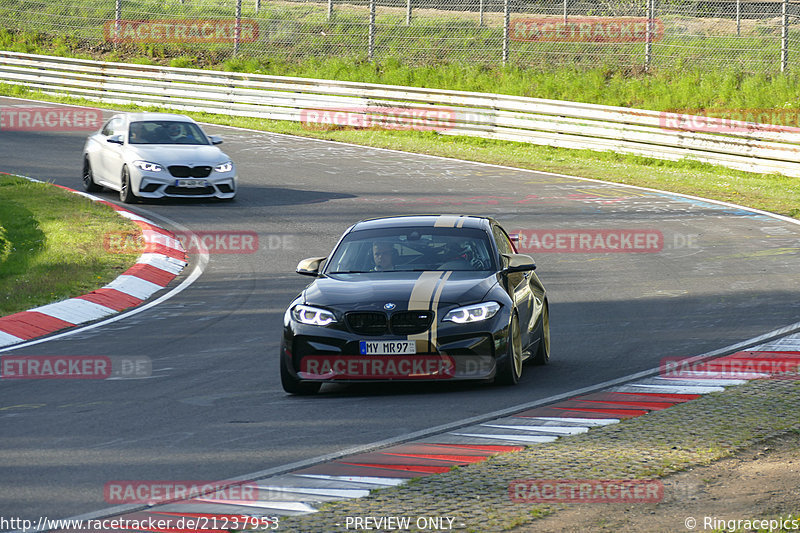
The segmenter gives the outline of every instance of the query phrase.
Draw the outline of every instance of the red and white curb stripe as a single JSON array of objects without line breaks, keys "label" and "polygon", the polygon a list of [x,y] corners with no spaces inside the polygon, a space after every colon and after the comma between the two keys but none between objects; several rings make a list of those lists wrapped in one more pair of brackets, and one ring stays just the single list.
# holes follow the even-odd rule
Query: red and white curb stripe
[{"label": "red and white curb stripe", "polygon": [[[136,264],[106,286],[81,296],[42,306],[0,318],[0,347],[12,345],[46,335],[62,329],[98,320],[139,304],[168,285],[188,264],[185,250],[174,234],[149,220],[112,203],[66,187],[55,185],[70,192],[84,196],[96,202],[108,205],[120,215],[129,219],[141,229],[145,245],[142,255],[137,260]],[[41,181],[21,176],[17,176],[36,182]]]},{"label": "red and white curb stripe", "polygon": [[[797,368],[800,364],[800,332],[795,334],[726,356],[704,361],[708,369],[720,368],[719,379],[709,379],[707,373],[676,378],[662,376],[644,378],[604,390],[580,395],[551,404],[411,442],[340,458],[257,481],[257,499],[237,500],[209,494],[199,498],[155,506],[145,510],[122,515],[130,520],[141,520],[146,517],[157,519],[201,518],[216,521],[264,517],[277,517],[313,513],[324,502],[367,496],[370,490],[406,483],[409,479],[446,472],[455,467],[483,461],[493,455],[521,450],[528,446],[544,443],[664,409],[699,398],[704,394],[717,391],[755,379],[772,377],[767,373],[747,370],[764,368],[775,362],[782,368]],[[730,368],[744,369],[730,377],[726,374]]]}]

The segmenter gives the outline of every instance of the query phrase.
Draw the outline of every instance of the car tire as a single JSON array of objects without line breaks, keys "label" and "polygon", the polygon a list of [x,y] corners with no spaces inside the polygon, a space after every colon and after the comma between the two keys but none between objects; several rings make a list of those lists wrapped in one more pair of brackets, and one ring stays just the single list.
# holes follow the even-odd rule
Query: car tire
[{"label": "car tire", "polygon": [[540,339],[536,353],[532,359],[532,364],[537,365],[544,365],[548,364],[550,357],[550,338],[549,315],[549,308],[546,300],[545,300],[540,320]]},{"label": "car tire", "polygon": [[137,199],[135,194],[133,193],[131,183],[130,177],[130,173],[127,166],[123,166],[121,177],[121,184],[119,193],[121,202],[128,204],[136,203]]},{"label": "car tire", "polygon": [[94,181],[90,161],[87,155],[84,159],[82,176],[83,188],[87,192],[98,192],[102,190],[102,186],[97,185]]},{"label": "car tire", "polygon": [[522,366],[523,358],[521,342],[521,336],[518,317],[515,312],[512,318],[509,328],[509,334],[507,342],[507,356],[504,361],[498,366],[495,382],[501,385],[516,385],[521,377],[522,373]]},{"label": "car tire", "polygon": [[297,395],[314,395],[321,389],[321,383],[317,382],[302,382],[290,373],[286,365],[286,357],[281,353],[280,360],[280,374],[282,387],[286,393]]}]

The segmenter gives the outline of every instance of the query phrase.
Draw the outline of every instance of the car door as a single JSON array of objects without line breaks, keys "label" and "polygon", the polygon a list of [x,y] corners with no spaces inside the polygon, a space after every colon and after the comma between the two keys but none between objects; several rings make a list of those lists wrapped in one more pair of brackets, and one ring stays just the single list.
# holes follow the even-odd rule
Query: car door
[{"label": "car door", "polygon": [[[530,279],[532,275],[531,271],[507,274],[509,296],[513,297],[518,313],[523,347],[530,345],[532,333],[535,326],[534,319],[538,314],[535,296],[531,288]],[[493,225],[492,230],[494,238],[500,254],[512,254],[516,252],[506,232],[497,225]],[[501,266],[505,265],[501,256]]]},{"label": "car door", "polygon": [[115,143],[108,142],[108,138],[117,135],[123,135],[123,140],[127,137],[126,126],[126,121],[121,117],[113,117],[106,125],[101,132],[102,137],[101,141],[102,147],[98,152],[99,160],[103,180],[117,187],[121,186],[121,178],[120,178],[122,163],[123,145]]},{"label": "car door", "polygon": [[111,134],[111,125],[113,118],[108,120],[98,132],[89,137],[89,141],[86,146],[86,154],[89,160],[95,181],[106,181],[106,171],[104,167],[104,160],[103,153],[106,149],[106,140]]}]

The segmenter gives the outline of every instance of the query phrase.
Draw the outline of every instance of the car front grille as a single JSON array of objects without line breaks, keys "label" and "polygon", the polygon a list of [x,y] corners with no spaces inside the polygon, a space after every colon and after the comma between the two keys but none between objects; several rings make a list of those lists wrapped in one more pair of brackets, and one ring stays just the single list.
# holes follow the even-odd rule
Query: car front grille
[{"label": "car front grille", "polygon": [[190,177],[199,178],[204,178],[209,176],[212,170],[212,166],[202,166],[192,167],[181,165],[174,165],[167,167],[172,176],[179,178],[186,178]]},{"label": "car front grille", "polygon": [[391,316],[390,323],[390,327],[393,334],[398,335],[410,335],[422,333],[429,329],[433,320],[433,313],[430,311],[405,311],[395,313]]},{"label": "car front grille", "polygon": [[433,321],[433,311],[402,311],[393,314],[389,320],[383,312],[350,312],[345,315],[347,324],[351,331],[357,334],[371,336],[385,335],[390,332],[395,335],[410,335],[422,333],[429,329]]},{"label": "car front grille", "polygon": [[372,336],[382,335],[387,332],[388,326],[386,315],[382,313],[374,312],[350,312],[345,315],[348,327],[357,334]]}]

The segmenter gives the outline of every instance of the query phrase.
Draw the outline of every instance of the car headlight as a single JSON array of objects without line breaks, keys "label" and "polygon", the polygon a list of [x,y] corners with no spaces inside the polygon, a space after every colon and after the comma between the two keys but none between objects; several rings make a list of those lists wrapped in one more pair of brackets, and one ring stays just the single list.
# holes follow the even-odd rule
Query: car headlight
[{"label": "car headlight", "polygon": [[450,311],[442,320],[449,321],[460,324],[482,321],[490,318],[495,315],[500,308],[500,304],[496,302],[490,301],[457,308]]},{"label": "car headlight", "polygon": [[310,306],[300,304],[295,306],[292,310],[292,316],[296,321],[304,324],[322,326],[326,326],[332,323],[336,322],[336,317],[332,312],[322,309]]},{"label": "car headlight", "polygon": [[159,164],[146,161],[140,161],[134,161],[133,165],[143,171],[156,172],[163,170],[163,167]]},{"label": "car headlight", "polygon": [[228,161],[226,162],[221,164],[214,167],[214,170],[218,172],[228,172],[232,170],[233,168],[233,163],[232,161]]}]

